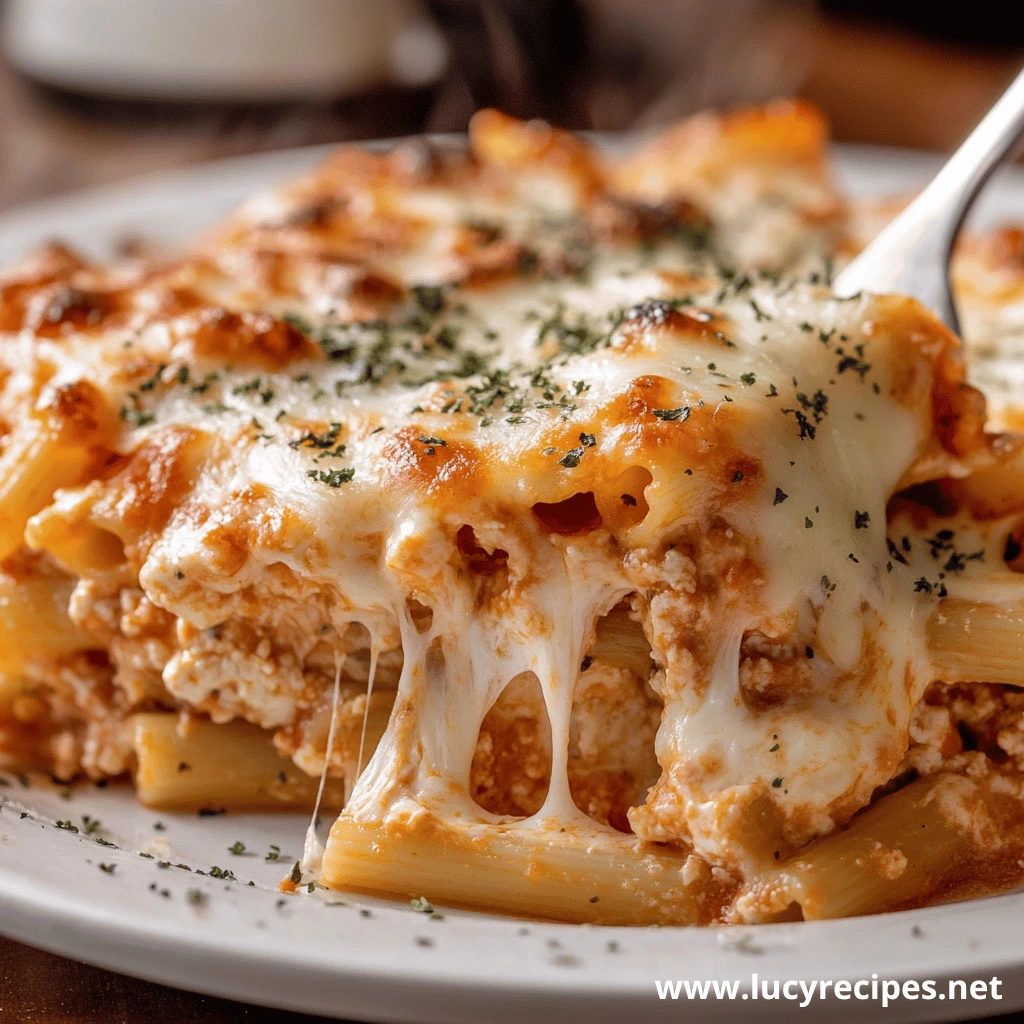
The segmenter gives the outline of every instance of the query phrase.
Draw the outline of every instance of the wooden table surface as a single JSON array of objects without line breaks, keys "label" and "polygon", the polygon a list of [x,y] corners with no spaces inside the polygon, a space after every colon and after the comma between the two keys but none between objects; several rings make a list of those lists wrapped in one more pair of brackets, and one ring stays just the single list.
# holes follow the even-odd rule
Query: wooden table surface
[{"label": "wooden table surface", "polygon": [[326,1024],[326,1018],[282,1011],[271,1011],[223,999],[197,995],[129,978],[49,954],[0,938],[0,1024],[231,1024],[272,1020],[277,1024]]},{"label": "wooden table surface", "polygon": [[[303,144],[396,135],[421,130],[457,130],[470,110],[458,90],[383,92],[336,104],[219,108],[120,107],[53,96],[27,85],[0,63],[0,209],[56,193],[216,157]],[[868,30],[797,20],[788,15],[775,30],[800,48],[807,66],[802,91],[831,113],[842,137],[858,141],[951,147],[998,92],[1013,70],[1014,58],[979,57]],[[0,938],[0,1024],[210,1024],[271,1020],[279,1024],[314,1024],[327,1018],[264,1009],[139,981],[65,959]],[[1024,1022],[1024,1014],[998,1019]]]}]

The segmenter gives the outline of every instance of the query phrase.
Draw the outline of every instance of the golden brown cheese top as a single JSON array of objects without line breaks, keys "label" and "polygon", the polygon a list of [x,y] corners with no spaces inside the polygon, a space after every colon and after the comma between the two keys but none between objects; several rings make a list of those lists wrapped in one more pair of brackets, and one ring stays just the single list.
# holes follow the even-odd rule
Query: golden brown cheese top
[{"label": "golden brown cheese top", "polygon": [[[902,758],[909,715],[929,678],[916,625],[930,596],[915,588],[910,566],[889,559],[885,508],[895,489],[935,474],[949,475],[988,448],[960,368],[957,341],[913,301],[892,297],[834,300],[819,252],[837,216],[806,110],[787,107],[776,115],[806,129],[807,143],[782,160],[759,161],[753,125],[745,120],[703,126],[688,177],[659,179],[656,151],[615,169],[575,138],[489,113],[475,120],[470,155],[412,144],[386,156],[343,150],[310,178],[248,203],[196,253],[162,269],[104,271],[61,261],[5,286],[2,418],[10,425],[62,405],[70,389],[103,397],[77,477],[33,511],[26,537],[80,575],[131,570],[151,600],[196,628],[280,614],[260,589],[270,571],[317,587],[329,631],[361,621],[380,650],[403,642],[407,661],[394,722],[355,797],[353,813],[376,813],[396,798],[444,813],[470,813],[466,789],[474,741],[483,717],[509,679],[529,671],[541,680],[556,752],[567,741],[568,701],[597,618],[626,598],[647,628],[666,711],[657,746],[666,774],[633,827],[647,838],[684,832],[717,863],[753,857],[720,824],[729,807],[765,799],[792,843],[826,830],[865,801]],[[102,564],[84,564],[60,536],[86,527],[101,532]],[[544,814],[574,816],[566,780],[556,756]],[[786,678],[763,680],[748,652],[759,644],[782,651]],[[751,222],[789,269],[740,244],[737,209]],[[411,599],[434,611],[422,633],[408,611]]]}]

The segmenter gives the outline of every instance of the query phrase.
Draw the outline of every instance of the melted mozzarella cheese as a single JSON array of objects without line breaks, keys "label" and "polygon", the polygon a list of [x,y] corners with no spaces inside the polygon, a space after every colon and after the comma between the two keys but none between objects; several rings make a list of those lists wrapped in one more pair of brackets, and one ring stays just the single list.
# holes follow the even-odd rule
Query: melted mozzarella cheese
[{"label": "melted mozzarella cheese", "polygon": [[[665,655],[666,716],[657,742],[668,785],[681,790],[687,811],[682,821],[649,823],[651,834],[687,835],[712,861],[750,866],[720,822],[721,806],[765,791],[795,843],[826,830],[890,776],[902,756],[909,714],[929,678],[920,643],[921,603],[903,570],[886,574],[885,504],[928,440],[930,421],[895,397],[893,362],[906,357],[886,331],[884,303],[840,303],[803,284],[781,294],[763,285],[713,306],[722,284],[688,298],[698,317],[652,300],[674,297],[670,275],[654,269],[624,270],[621,258],[586,285],[520,285],[467,297],[459,317],[478,352],[494,351],[484,334],[502,338],[492,369],[519,375],[522,410],[511,414],[507,397],[491,417],[438,409],[477,384],[446,381],[388,389],[349,383],[345,373],[319,363],[261,377],[257,388],[239,371],[224,372],[209,403],[170,390],[143,433],[183,423],[230,436],[231,448],[199,482],[190,501],[205,512],[173,521],[150,552],[139,579],[162,605],[203,627],[223,620],[276,563],[330,592],[333,627],[358,619],[376,633],[400,632],[406,660],[395,721],[354,794],[349,815],[386,815],[398,779],[407,779],[402,799],[443,816],[488,820],[468,797],[470,765],[481,720],[509,680],[526,671],[540,679],[553,736],[552,782],[539,818],[577,819],[566,776],[569,713],[578,667],[597,618],[638,588],[615,544],[657,562],[657,546],[685,527],[704,533],[718,517],[748,548],[754,579],[708,603],[703,664],[676,669],[669,659],[691,639],[652,615],[655,656]],[[636,459],[654,474],[646,495],[658,528],[637,527],[614,538],[602,529],[578,539],[542,534],[529,511],[535,502],[602,486],[607,475]],[[795,618],[808,677],[776,707],[751,707],[739,679],[743,636],[786,614]],[[257,518],[269,537],[230,578],[210,569],[224,519],[217,512],[254,487],[268,496]],[[352,480],[335,487],[306,474],[333,471],[321,448],[292,447],[295,431],[269,422],[260,393],[267,389],[284,410],[313,407],[326,436],[337,422]],[[483,609],[452,552],[452,534],[467,523],[487,549],[509,552],[509,594]],[[527,381],[547,343],[544,326],[557,312],[561,324],[603,324],[627,316],[591,353],[554,359],[539,390]],[[639,381],[656,380],[669,408],[642,412],[622,418],[617,408]],[[446,501],[445,487],[458,484],[463,452],[475,478],[463,501]],[[431,629],[419,634],[406,609],[410,595],[433,610]],[[572,466],[563,464],[582,434],[593,438]],[[573,397],[570,410],[544,399],[544,390]],[[395,451],[395,436],[412,419],[414,437]],[[281,526],[282,509],[300,525]]]}]

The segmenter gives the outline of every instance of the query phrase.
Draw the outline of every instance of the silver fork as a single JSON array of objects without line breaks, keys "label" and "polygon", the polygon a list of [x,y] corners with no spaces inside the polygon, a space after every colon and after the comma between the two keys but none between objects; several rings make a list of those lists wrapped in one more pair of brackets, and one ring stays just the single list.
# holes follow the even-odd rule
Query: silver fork
[{"label": "silver fork", "polygon": [[931,309],[957,334],[959,323],[950,288],[949,269],[951,250],[964,218],[988,178],[1024,131],[1024,74],[1023,70],[924,190],[894,219],[836,279],[833,287],[837,296],[847,298],[862,291],[876,293],[897,292],[912,296]]}]

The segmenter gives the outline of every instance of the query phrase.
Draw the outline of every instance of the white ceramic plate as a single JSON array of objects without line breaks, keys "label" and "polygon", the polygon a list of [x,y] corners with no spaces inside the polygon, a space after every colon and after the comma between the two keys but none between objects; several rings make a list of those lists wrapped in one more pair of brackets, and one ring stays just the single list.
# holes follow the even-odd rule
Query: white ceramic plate
[{"label": "white ceramic plate", "polygon": [[[1001,978],[1002,1001],[899,1000],[883,1009],[879,1001],[812,1001],[800,1019],[936,1020],[1001,1012],[1024,1006],[1024,893],[939,908],[843,921],[733,929],[619,929],[542,924],[446,910],[441,918],[380,901],[314,896],[282,897],[275,887],[301,849],[305,821],[295,816],[157,814],[138,807],[127,788],[24,786],[10,776],[0,788],[0,932],[57,953],[174,986],[285,1008],[366,1020],[432,1022],[588,1022],[675,1019],[790,1019],[797,1002],[750,1000],[751,973],[763,979],[935,979],[945,995],[947,978]],[[44,203],[0,217],[0,263],[7,263],[46,238],[59,237],[100,256],[128,232],[174,244],[210,225],[253,191],[314,165],[324,150],[307,149],[227,161]],[[856,194],[892,194],[920,185],[937,165],[931,157],[885,150],[840,147],[837,154],[844,185]],[[739,979],[747,991],[734,1000],[659,1000],[656,979]],[[1024,216],[1024,175],[1009,171],[992,184],[975,217],[983,223]],[[102,822],[97,831],[85,835],[83,816]],[[265,860],[274,843],[281,851],[279,861]],[[232,872],[232,878],[214,878],[213,866]],[[228,852],[239,841],[247,853]],[[56,826],[70,821],[79,832]]]}]

